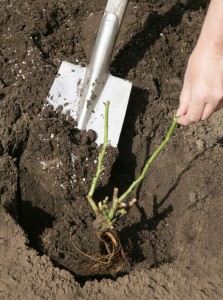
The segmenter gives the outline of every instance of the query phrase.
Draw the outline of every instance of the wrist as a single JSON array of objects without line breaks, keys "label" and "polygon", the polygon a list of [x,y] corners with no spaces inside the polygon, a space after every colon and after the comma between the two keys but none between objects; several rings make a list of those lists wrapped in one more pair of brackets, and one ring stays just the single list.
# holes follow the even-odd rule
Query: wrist
[{"label": "wrist", "polygon": [[211,0],[202,28],[200,36],[198,42],[204,44],[206,43],[206,46],[214,47],[219,48],[223,48],[223,0]]},{"label": "wrist", "polygon": [[202,48],[202,47],[211,49],[210,48],[218,50],[223,50],[223,36],[216,36],[210,35],[206,33],[201,33],[197,42],[197,46]]}]

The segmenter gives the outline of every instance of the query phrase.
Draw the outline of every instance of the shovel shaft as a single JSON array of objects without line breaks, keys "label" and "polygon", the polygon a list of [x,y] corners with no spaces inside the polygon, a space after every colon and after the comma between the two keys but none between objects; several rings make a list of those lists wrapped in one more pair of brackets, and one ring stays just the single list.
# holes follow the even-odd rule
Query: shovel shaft
[{"label": "shovel shaft", "polygon": [[[109,76],[109,67],[111,60],[112,54],[119,30],[124,14],[128,1],[126,0],[109,0],[102,19],[92,54],[89,65],[87,67],[83,87],[83,91],[80,104],[78,122],[78,127],[82,129],[86,128],[86,125],[98,101]],[[106,101],[110,99],[103,99]]]},{"label": "shovel shaft", "polygon": [[[89,70],[91,70],[91,72],[98,73],[96,76],[101,77],[101,75],[106,74],[109,72],[109,67],[111,60],[113,50],[116,40],[118,32],[118,20],[115,14],[107,13],[103,15],[103,17],[96,40],[96,41],[92,54],[89,66]],[[99,81],[101,81],[100,78],[95,78]]]},{"label": "shovel shaft", "polygon": [[79,111],[78,126],[81,130],[85,128],[90,116],[94,110],[96,104],[106,83],[107,79],[109,75],[109,67],[111,59],[112,53],[116,39],[118,30],[118,18],[113,14],[104,14],[99,30],[94,48],[92,54],[90,62],[86,69],[83,86]]},{"label": "shovel shaft", "polygon": [[[103,74],[108,73],[109,67],[111,60],[112,54],[117,37],[120,26],[122,22],[123,18],[128,2],[128,0],[108,0],[104,15],[101,22],[95,44],[92,54],[90,62],[89,67],[93,72],[96,71],[100,77],[99,73]],[[101,78],[94,78],[99,80]]]},{"label": "shovel shaft", "polygon": [[111,13],[115,14],[119,21],[119,28],[120,28],[123,18],[128,2],[128,0],[108,0],[107,5],[105,9],[105,13]]}]

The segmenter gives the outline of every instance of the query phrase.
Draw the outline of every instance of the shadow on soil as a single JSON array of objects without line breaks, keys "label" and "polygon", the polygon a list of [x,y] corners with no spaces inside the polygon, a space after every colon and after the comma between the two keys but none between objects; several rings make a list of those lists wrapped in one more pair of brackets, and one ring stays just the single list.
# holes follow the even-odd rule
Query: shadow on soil
[{"label": "shadow on soil", "polygon": [[39,239],[43,231],[47,228],[51,228],[55,219],[53,216],[48,213],[47,213],[42,209],[36,206],[33,206],[31,202],[27,201],[23,201],[22,203],[22,207],[20,216],[21,224],[28,235],[29,239],[29,245],[32,247],[36,248],[40,243],[40,239]]},{"label": "shadow on soil", "polygon": [[196,11],[202,8],[206,8],[208,4],[206,0],[196,2],[191,0],[185,4],[179,3],[175,4],[168,12],[163,15],[160,15],[156,12],[151,12],[148,17],[141,31],[132,37],[130,41],[119,52],[112,63],[111,68],[115,76],[125,77],[131,69],[137,66],[137,64],[144,56],[146,52],[160,37],[160,33],[169,25],[174,26],[174,27],[181,23],[183,15],[186,13],[184,12],[190,10]]}]

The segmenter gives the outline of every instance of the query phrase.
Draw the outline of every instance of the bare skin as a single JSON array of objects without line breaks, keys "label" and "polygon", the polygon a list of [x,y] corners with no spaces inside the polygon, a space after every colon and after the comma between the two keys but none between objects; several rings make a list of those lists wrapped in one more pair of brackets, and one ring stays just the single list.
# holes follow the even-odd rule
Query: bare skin
[{"label": "bare skin", "polygon": [[209,119],[208,118],[216,111],[223,107],[223,0],[211,0],[211,1],[202,29],[198,42],[189,59],[185,75],[183,87],[180,98],[180,104],[177,113],[178,119],[178,123],[182,125],[189,125],[197,121]]}]

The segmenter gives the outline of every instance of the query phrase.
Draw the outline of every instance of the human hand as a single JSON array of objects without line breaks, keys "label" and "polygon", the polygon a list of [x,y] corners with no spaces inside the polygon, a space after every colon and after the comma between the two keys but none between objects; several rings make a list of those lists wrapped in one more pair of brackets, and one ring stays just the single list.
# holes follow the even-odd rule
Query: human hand
[{"label": "human hand", "polygon": [[197,121],[205,120],[211,116],[216,111],[223,107],[223,47],[218,45],[208,44],[208,41],[198,41],[198,43],[191,55],[188,64],[185,75],[183,87],[180,98],[180,104],[176,115],[178,116],[178,123],[184,125],[189,125]]}]

